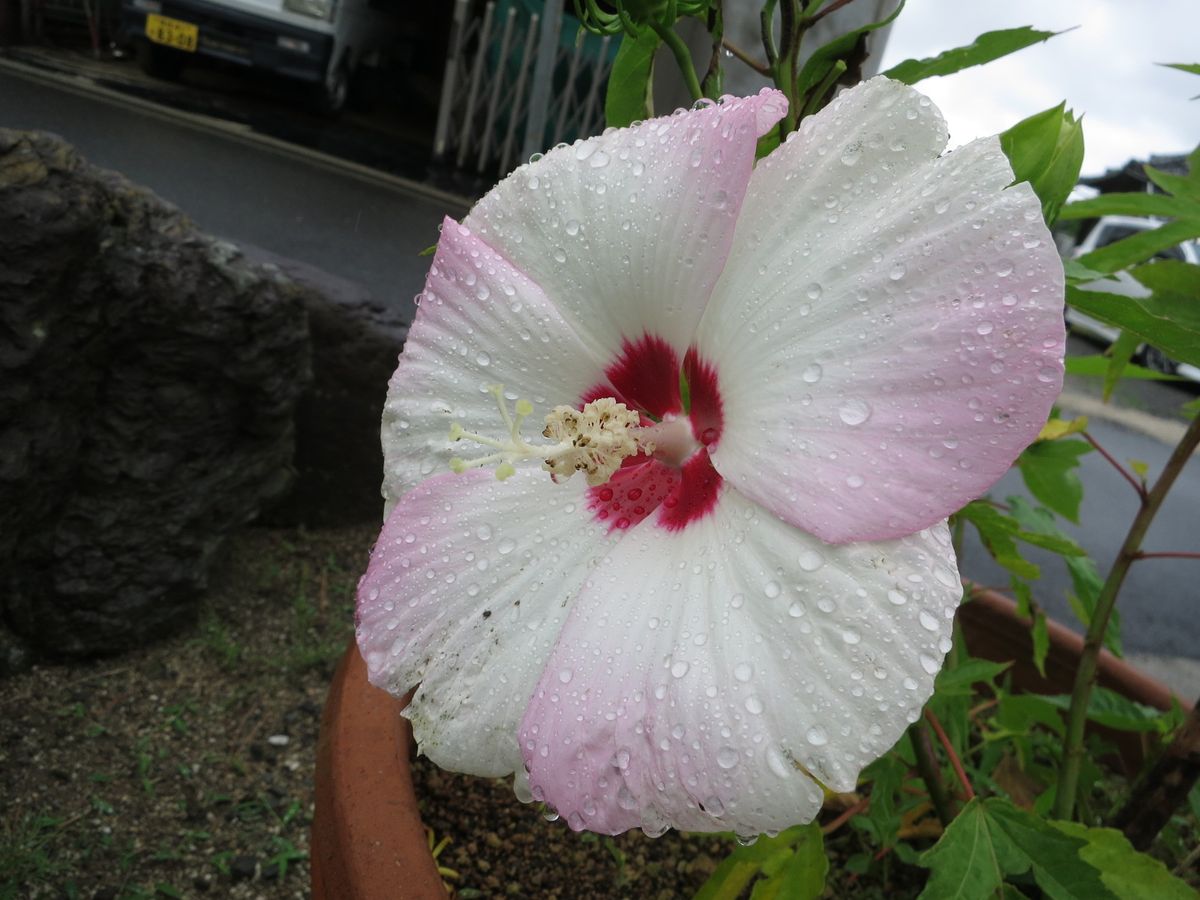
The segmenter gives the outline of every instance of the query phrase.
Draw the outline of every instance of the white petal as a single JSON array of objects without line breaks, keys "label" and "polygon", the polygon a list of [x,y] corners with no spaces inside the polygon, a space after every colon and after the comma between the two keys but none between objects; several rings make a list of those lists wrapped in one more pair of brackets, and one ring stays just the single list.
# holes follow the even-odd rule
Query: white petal
[{"label": "white petal", "polygon": [[452,444],[448,438],[451,421],[489,437],[504,438],[506,432],[489,385],[502,382],[510,400],[525,398],[534,404],[536,416],[530,423],[530,435],[541,431],[540,416],[557,404],[576,405],[585,391],[603,379],[603,372],[537,285],[463,226],[446,219],[414,323],[389,386],[383,417],[382,440],[385,459],[383,493],[389,504],[432,474],[447,471],[450,457],[483,456],[488,450],[467,442]]},{"label": "white petal", "polygon": [[754,160],[756,141],[783,113],[787,105],[779,91],[765,91],[759,95],[657,119],[555,149],[537,161],[521,167],[480,200],[465,222],[540,285],[601,358],[614,357],[625,339],[632,341],[647,333],[665,339],[682,358],[723,265]]},{"label": "white petal", "polygon": [[576,828],[615,833],[640,825],[750,834],[811,820],[821,805],[822,793],[806,771],[837,791],[853,790],[860,768],[885,752],[918,716],[950,643],[952,616],[962,593],[945,524],[896,541],[832,546],[790,526],[728,489],[712,514],[675,533],[642,523],[613,549],[581,591],[522,722],[520,739],[532,786]]},{"label": "white petal", "polygon": [[521,767],[516,741],[517,724],[574,597],[594,562],[613,541],[586,510],[586,486],[581,478],[556,486],[544,472],[523,471],[501,484],[488,472],[473,471],[430,478],[400,500],[384,527],[358,591],[357,635],[371,682],[400,697],[420,681],[420,687],[406,711],[421,751],[444,768],[480,775],[502,776]]},{"label": "white petal", "polygon": [[1038,432],[1061,385],[1063,340],[1061,263],[1028,185],[1005,189],[1013,174],[994,137],[936,159],[945,141],[944,123],[928,99],[898,83],[878,78],[844,94],[822,113],[805,121],[801,134],[763,162],[753,176],[730,260],[701,326],[700,350],[718,369],[726,419],[724,438],[712,454],[715,467],[738,488],[787,520],[830,541],[891,538],[928,526],[988,489]]}]

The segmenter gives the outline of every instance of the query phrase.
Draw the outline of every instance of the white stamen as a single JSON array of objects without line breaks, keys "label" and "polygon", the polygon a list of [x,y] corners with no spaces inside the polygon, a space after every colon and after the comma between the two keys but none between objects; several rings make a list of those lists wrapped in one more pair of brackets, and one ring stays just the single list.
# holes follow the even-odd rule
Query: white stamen
[{"label": "white stamen", "polygon": [[468,461],[457,457],[450,459],[450,468],[456,472],[498,463],[496,475],[500,481],[516,473],[515,462],[537,457],[556,482],[564,481],[577,471],[584,471],[589,485],[596,486],[607,482],[625,459],[640,452],[651,454],[655,452],[653,429],[639,429],[640,415],[610,398],[601,398],[584,405],[582,409],[559,405],[546,418],[543,436],[553,440],[552,444],[529,444],[520,434],[522,423],[534,408],[527,400],[518,400],[515,405],[515,416],[510,413],[500,385],[491,385],[488,389],[496,398],[501,417],[508,431],[507,440],[500,440],[465,430],[457,423],[452,424],[449,436],[451,441],[466,439],[497,451]]}]

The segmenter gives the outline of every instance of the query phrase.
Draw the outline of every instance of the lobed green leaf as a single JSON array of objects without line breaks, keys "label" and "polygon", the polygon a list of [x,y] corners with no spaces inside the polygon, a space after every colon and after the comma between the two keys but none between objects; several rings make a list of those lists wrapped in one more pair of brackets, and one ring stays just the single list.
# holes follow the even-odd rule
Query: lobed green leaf
[{"label": "lobed green leaf", "polygon": [[944,51],[936,56],[922,59],[910,59],[903,61],[882,74],[888,77],[910,85],[929,77],[948,75],[968,68],[988,63],[1037,43],[1043,42],[1062,32],[1038,31],[1029,26],[987,32],[980,35],[970,44]]}]

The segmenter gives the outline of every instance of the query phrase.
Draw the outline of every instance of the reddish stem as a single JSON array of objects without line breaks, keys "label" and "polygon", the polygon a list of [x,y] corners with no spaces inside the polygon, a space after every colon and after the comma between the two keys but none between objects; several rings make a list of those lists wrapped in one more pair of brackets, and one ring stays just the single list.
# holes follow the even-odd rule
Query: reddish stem
[{"label": "reddish stem", "polygon": [[1200,552],[1174,551],[1168,551],[1166,552],[1139,552],[1135,555],[1135,559],[1177,558],[1188,559],[1200,559]]},{"label": "reddish stem", "polygon": [[939,740],[946,752],[968,800],[974,799],[976,795],[967,777],[961,762],[942,726],[934,713],[930,709],[926,708],[924,715],[934,730]]},{"label": "reddish stem", "polygon": [[827,825],[822,827],[822,831],[824,835],[828,835],[834,832],[853,817],[863,812],[868,808],[871,797],[867,796],[862,798],[844,811]]},{"label": "reddish stem", "polygon": [[1118,461],[1101,446],[1088,432],[1084,431],[1082,435],[1122,476],[1135,490],[1142,501],[1146,501],[1147,493],[1145,486],[1139,481]]}]

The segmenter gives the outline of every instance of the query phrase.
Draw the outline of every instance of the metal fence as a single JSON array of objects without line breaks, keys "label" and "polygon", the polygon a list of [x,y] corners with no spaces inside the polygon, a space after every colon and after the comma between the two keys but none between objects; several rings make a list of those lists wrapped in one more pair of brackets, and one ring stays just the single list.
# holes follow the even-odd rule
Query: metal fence
[{"label": "metal fence", "polygon": [[481,8],[470,0],[455,0],[454,10],[433,149],[434,160],[479,174],[505,175],[530,155],[559,143],[598,133],[604,125],[603,96],[616,48],[608,37],[577,35],[577,21],[563,15],[561,0],[489,0]]}]

